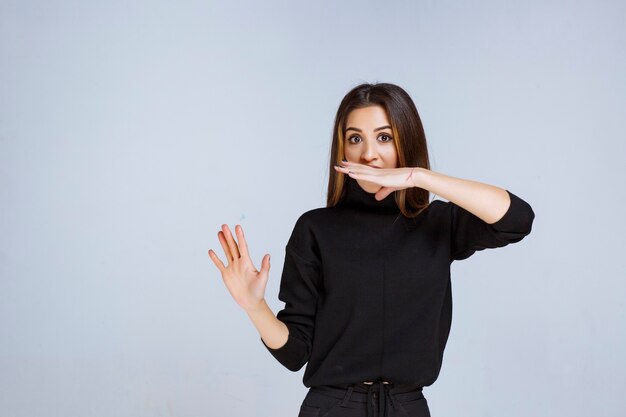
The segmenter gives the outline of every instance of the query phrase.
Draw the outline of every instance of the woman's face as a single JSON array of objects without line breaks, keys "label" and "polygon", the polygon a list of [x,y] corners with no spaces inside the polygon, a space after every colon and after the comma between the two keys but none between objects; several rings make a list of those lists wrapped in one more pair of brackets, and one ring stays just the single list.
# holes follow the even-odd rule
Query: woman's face
[{"label": "woman's face", "polygon": [[[391,125],[383,107],[377,105],[352,110],[348,115],[344,137],[344,143],[345,159],[350,162],[354,162],[380,168],[396,168],[398,161],[397,149],[392,134]],[[382,187],[374,183],[363,180],[357,180],[360,186],[369,193],[377,192]]]}]

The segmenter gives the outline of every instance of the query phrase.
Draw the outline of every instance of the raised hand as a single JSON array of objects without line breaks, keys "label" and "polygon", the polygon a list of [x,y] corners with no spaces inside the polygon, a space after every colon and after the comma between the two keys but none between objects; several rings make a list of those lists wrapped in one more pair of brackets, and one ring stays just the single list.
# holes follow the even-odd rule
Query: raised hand
[{"label": "raised hand", "polygon": [[242,227],[238,224],[234,228],[239,242],[239,246],[225,223],[217,235],[225,254],[228,265],[226,267],[213,250],[209,249],[208,254],[221,273],[224,282],[234,300],[246,311],[259,307],[264,302],[264,295],[269,274],[270,264],[270,255],[266,254],[262,259],[260,271],[256,269],[250,258]]},{"label": "raised hand", "polygon": [[348,175],[353,178],[371,182],[380,185],[382,188],[376,192],[375,197],[379,201],[385,198],[394,191],[408,188],[417,187],[417,178],[420,168],[402,167],[404,168],[376,168],[354,162],[348,162],[344,161],[339,165],[335,165],[336,170]]}]

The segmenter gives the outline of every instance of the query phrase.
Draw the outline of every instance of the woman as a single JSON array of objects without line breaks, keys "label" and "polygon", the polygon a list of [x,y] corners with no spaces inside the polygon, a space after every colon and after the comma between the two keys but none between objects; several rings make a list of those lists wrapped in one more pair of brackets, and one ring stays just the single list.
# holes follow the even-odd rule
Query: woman
[{"label": "woman", "polygon": [[[260,272],[252,264],[241,225],[235,227],[238,244],[225,224],[217,235],[229,263],[226,267],[211,249],[208,254],[222,274],[225,284],[237,303],[248,313],[269,352],[290,371],[297,371],[307,364],[302,383],[309,388],[298,416],[431,416],[421,388],[431,385],[438,377],[450,328],[452,309],[450,267],[452,261],[464,259],[485,248],[495,248],[519,241],[531,231],[534,213],[529,204],[506,189],[431,171],[424,132],[418,112],[409,95],[401,87],[386,83],[360,85],[351,90],[340,104],[335,121],[331,154],[327,206],[307,211],[299,217],[288,242],[279,293],[285,307],[275,316],[266,303],[264,296],[270,265],[270,254],[264,255]],[[429,191],[449,201],[429,200]]]}]

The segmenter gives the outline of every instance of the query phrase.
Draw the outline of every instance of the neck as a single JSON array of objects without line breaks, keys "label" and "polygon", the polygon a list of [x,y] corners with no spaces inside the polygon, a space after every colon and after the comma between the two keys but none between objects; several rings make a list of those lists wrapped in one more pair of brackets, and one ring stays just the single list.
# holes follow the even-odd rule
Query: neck
[{"label": "neck", "polygon": [[362,188],[355,179],[348,177],[344,185],[344,197],[340,204],[360,209],[384,212],[398,212],[399,210],[398,206],[395,200],[395,192],[391,193],[384,199],[380,201],[375,199],[375,193],[369,193]]}]

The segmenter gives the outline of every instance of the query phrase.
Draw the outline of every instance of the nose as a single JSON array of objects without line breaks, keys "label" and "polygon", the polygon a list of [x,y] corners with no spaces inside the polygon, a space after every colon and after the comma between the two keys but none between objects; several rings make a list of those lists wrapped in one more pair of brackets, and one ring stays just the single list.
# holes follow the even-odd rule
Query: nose
[{"label": "nose", "polygon": [[366,140],[364,144],[363,145],[361,157],[362,160],[366,162],[371,162],[371,161],[376,159],[377,152],[376,151],[375,145],[374,145],[367,141]]}]

